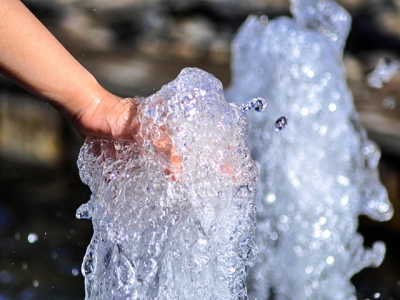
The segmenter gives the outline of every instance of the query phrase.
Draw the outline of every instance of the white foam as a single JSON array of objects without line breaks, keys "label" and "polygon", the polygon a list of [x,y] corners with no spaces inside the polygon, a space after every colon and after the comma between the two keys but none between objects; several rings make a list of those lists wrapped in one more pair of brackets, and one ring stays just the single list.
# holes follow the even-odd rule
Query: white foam
[{"label": "white foam", "polygon": [[[351,95],[347,86],[341,59],[351,20],[346,11],[332,0],[294,0],[291,7],[295,19],[281,17],[266,23],[251,15],[240,29],[233,43],[233,83],[226,93],[228,100],[239,103],[244,99],[261,96],[268,101],[268,114],[249,114],[250,127],[248,142],[260,170],[260,180],[256,195],[257,217],[256,239],[259,250],[256,262],[249,275],[249,292],[252,298],[267,299],[271,289],[277,299],[355,299],[355,290],[349,279],[364,267],[379,265],[384,257],[385,246],[377,241],[371,249],[364,249],[362,236],[357,232],[358,216],[363,213],[378,221],[388,220],[393,213],[384,188],[378,178],[377,163],[381,154],[376,145],[367,139],[365,130],[360,126]],[[284,115],[289,121],[283,131],[274,131],[275,120]]]},{"label": "white foam", "polygon": [[[141,101],[138,109],[143,145],[95,138],[87,139],[80,152],[78,164],[82,180],[89,185],[93,193],[89,202],[78,209],[77,217],[92,218],[94,233],[81,267],[85,277],[86,299],[243,299],[247,297],[246,280],[246,266],[252,265],[256,252],[254,237],[255,223],[254,194],[257,183],[257,168],[251,159],[244,141],[247,129],[247,119],[243,108],[226,102],[223,95],[221,83],[212,75],[199,69],[189,68],[183,70],[178,77],[155,94]],[[181,161],[178,180],[164,171],[171,167],[168,149],[172,144]],[[172,142],[163,149],[158,146],[160,140]]]}]

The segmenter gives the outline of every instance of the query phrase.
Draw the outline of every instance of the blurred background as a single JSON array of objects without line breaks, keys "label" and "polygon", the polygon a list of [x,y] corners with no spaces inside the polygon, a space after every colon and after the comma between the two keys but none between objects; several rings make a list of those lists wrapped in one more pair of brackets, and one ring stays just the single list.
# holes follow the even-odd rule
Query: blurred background
[{"label": "blurred background", "polygon": [[[91,222],[75,220],[75,210],[90,198],[90,190],[80,182],[76,161],[83,141],[67,121],[49,105],[25,92],[3,77],[0,77],[0,299],[84,299],[84,281],[80,271],[80,264],[92,234]],[[288,0],[84,0],[23,0],[28,7],[78,60],[109,90],[121,96],[148,96],[176,77],[182,68],[190,66],[201,68],[215,75],[227,87],[230,83],[230,44],[235,32],[250,13],[267,16],[271,19],[281,15],[290,16]],[[400,55],[400,0],[340,0],[341,4],[352,14],[353,22],[344,57],[347,79],[363,124],[367,130],[370,138],[378,143],[383,151],[380,166],[381,177],[396,211],[391,222],[378,223],[361,216],[359,231],[364,235],[367,246],[376,240],[383,240],[388,246],[386,259],[379,268],[367,268],[352,278],[359,299],[400,299],[400,73],[380,90],[369,88],[366,83],[366,76],[375,66],[379,58],[398,59]]]}]

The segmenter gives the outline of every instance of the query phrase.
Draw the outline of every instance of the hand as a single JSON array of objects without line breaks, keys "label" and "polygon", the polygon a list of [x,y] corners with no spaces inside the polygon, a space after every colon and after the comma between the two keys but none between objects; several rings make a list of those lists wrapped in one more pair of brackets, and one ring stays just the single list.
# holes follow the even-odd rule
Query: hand
[{"label": "hand", "polygon": [[[144,132],[140,119],[136,99],[123,99],[105,90],[86,69],[81,66],[71,55],[19,0],[0,0],[0,16],[1,20],[0,33],[0,72],[7,76],[25,89],[46,100],[70,120],[82,136],[99,136],[112,139],[134,140],[143,146],[143,139],[151,138],[139,133]],[[154,141],[153,145],[158,155],[165,155],[170,162],[166,169],[166,174],[172,174],[175,181],[181,169],[181,159],[165,129],[162,125],[158,130],[165,135],[162,139]]]},{"label": "hand", "polygon": [[[101,100],[92,101],[92,105],[86,108],[80,113],[70,116],[71,121],[83,137],[96,136],[117,140],[134,141],[143,146],[147,140],[154,148],[156,155],[160,156],[162,161],[167,161],[165,172],[166,175],[171,175],[172,181],[177,181],[182,174],[182,159],[168,133],[166,124],[156,124],[147,118],[147,123],[143,124],[143,109],[139,105],[139,99],[135,98],[125,98],[123,99],[109,93],[106,93]],[[145,130],[151,127],[151,130]]]}]

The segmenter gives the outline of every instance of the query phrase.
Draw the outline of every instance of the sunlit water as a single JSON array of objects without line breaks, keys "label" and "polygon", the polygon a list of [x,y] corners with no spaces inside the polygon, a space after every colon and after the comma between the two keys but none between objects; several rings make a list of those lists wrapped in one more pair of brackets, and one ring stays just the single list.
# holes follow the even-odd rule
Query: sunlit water
[{"label": "sunlit water", "polygon": [[228,100],[238,103],[244,98],[264,97],[268,104],[268,115],[250,114],[249,146],[260,170],[260,179],[256,197],[257,215],[257,228],[256,239],[259,250],[255,265],[250,269],[248,282],[252,298],[265,299],[272,295],[277,299],[356,299],[356,292],[349,279],[365,267],[375,267],[381,264],[385,254],[385,245],[377,240],[370,249],[363,246],[363,237],[357,232],[359,215],[366,215],[375,220],[384,221],[391,218],[393,211],[385,190],[379,180],[377,169],[380,153],[376,145],[367,138],[365,130],[360,125],[346,81],[341,59],[345,42],[350,28],[351,19],[347,12],[334,1],[292,0],[291,8],[294,18],[280,17],[266,23],[255,16],[250,16],[240,29],[233,43],[233,83],[226,93]]},{"label": "sunlit water", "polygon": [[242,106],[226,103],[223,95],[222,84],[212,75],[199,69],[189,68],[183,70],[178,77],[155,94],[139,101],[137,118],[142,127],[138,138],[143,144],[95,139],[87,139],[80,153],[78,164],[82,179],[92,190],[91,200],[79,208],[77,214],[79,218],[91,218],[94,229],[94,234],[83,261],[82,272],[85,276],[86,299],[247,299],[246,279],[248,267],[252,265],[257,251],[254,241],[255,219],[254,195],[257,184],[258,171],[250,157],[250,152],[244,142],[247,132],[246,110],[263,111],[266,101],[259,98],[251,100]]}]

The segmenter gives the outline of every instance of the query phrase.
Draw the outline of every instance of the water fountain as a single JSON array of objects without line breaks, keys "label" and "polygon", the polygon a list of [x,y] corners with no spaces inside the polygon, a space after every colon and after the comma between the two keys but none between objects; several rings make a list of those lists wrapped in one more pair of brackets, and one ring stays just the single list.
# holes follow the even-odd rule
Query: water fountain
[{"label": "water fountain", "polygon": [[252,265],[256,252],[254,240],[255,220],[254,195],[257,183],[257,169],[250,157],[250,152],[244,142],[247,132],[247,119],[245,111],[249,109],[263,110],[264,102],[258,98],[242,106],[227,103],[224,98],[222,84],[212,75],[199,69],[189,68],[183,70],[177,78],[152,96],[139,100],[137,120],[143,129],[139,132],[141,144],[92,138],[87,139],[81,150],[78,162],[81,178],[92,190],[91,200],[77,210],[77,218],[93,220],[94,233],[82,265],[82,272],[85,277],[86,299],[247,299],[246,266]]},{"label": "water fountain", "polygon": [[[225,102],[221,83],[213,76],[198,69],[184,69],[178,78],[150,97],[139,100],[137,121],[142,125],[138,137],[142,144],[93,138],[87,139],[81,150],[78,162],[81,178],[92,189],[91,199],[77,210],[77,218],[93,220],[94,235],[85,255],[81,270],[85,276],[86,299],[247,299],[246,281],[248,268],[254,264],[248,280],[250,298],[256,299],[310,299],[355,299],[355,291],[349,280],[353,274],[368,266],[378,266],[384,257],[385,245],[376,241],[370,249],[364,249],[362,236],[357,233],[358,217],[361,213],[380,221],[388,220],[393,213],[385,190],[379,181],[377,170],[380,153],[376,145],[367,138],[365,130],[360,126],[350,93],[346,85],[341,59],[351,20],[345,10],[332,0],[293,0],[291,6],[294,19],[284,17],[271,21],[251,15],[240,30],[233,44],[233,84],[226,92],[227,100],[241,104],[245,98],[253,100],[241,106]],[[247,109],[262,110],[266,103],[260,96],[268,100],[268,114],[250,114],[249,143],[260,170],[260,182],[257,190],[257,172],[244,141],[247,134]],[[255,202],[257,207],[257,239],[254,234],[256,225]],[[255,238],[260,250],[256,258]]]},{"label": "water fountain", "polygon": [[[362,236],[357,231],[359,215],[364,214],[375,220],[383,221],[392,218],[392,209],[385,190],[379,181],[377,170],[380,153],[376,145],[367,138],[365,130],[360,126],[341,61],[344,45],[350,28],[351,18],[343,8],[332,0],[293,0],[290,7],[295,19],[283,17],[268,22],[266,18],[249,17],[239,31],[233,43],[233,83],[226,93],[227,99],[237,103],[242,99],[260,96],[268,100],[268,117],[253,114],[249,116],[250,126],[248,142],[260,170],[260,179],[256,195],[258,256],[249,276],[249,294],[256,299],[267,299],[272,295],[277,299],[356,299],[354,288],[350,282],[351,276],[367,266],[378,266],[384,258],[385,246],[380,242],[375,242],[371,249],[364,249]],[[274,131],[274,120],[283,115],[290,121],[284,131]]]}]

